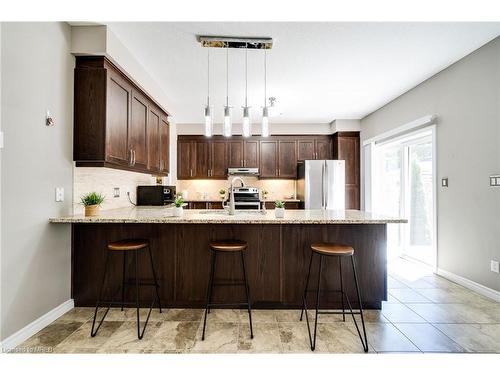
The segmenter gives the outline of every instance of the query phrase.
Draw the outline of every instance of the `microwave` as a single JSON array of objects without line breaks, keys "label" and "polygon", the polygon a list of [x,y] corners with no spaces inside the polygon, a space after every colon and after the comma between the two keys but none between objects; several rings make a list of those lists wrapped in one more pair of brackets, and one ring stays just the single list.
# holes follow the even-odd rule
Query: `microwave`
[{"label": "microwave", "polygon": [[167,205],[173,203],[175,199],[176,193],[176,186],[152,185],[147,186],[137,186],[137,206],[158,206]]}]

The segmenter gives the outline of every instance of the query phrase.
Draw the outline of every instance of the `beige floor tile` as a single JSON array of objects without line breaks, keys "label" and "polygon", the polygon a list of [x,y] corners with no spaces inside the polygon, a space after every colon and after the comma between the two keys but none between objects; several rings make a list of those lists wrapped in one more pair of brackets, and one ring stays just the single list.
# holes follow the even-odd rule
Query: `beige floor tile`
[{"label": "beige floor tile", "polygon": [[168,309],[165,316],[165,321],[197,321],[201,320],[203,315],[204,311],[203,309]]},{"label": "beige floor tile", "polygon": [[420,350],[415,345],[390,323],[367,323],[366,326],[369,344],[378,352],[415,352]]},{"label": "beige floor tile", "polygon": [[201,322],[198,330],[193,348],[192,348],[191,352],[198,353],[236,353],[238,345],[239,325],[238,323],[226,322],[215,322],[206,326],[205,340],[201,341],[203,324]]},{"label": "beige floor tile", "polygon": [[120,321],[104,321],[101,326],[95,337],[91,337],[90,333],[92,325],[91,320],[82,325],[57,346],[56,349],[65,348],[69,350],[73,348],[100,348],[110,337],[124,322]]},{"label": "beige floor tile", "polygon": [[399,304],[402,302],[393,296],[394,295],[387,294],[387,301],[382,301],[382,305],[387,304]]},{"label": "beige floor tile", "polygon": [[[235,309],[211,309],[210,313],[207,316],[207,322],[228,322],[239,323],[242,318],[246,318],[247,314],[246,310],[244,311],[245,315],[244,317],[241,310]],[[203,320],[204,314],[204,310],[202,314],[201,320]]]},{"label": "beige floor tile", "polygon": [[500,353],[500,324],[435,324],[436,327],[453,340],[468,351],[473,352],[487,352]]},{"label": "beige floor tile", "polygon": [[[133,310],[129,308],[125,308],[122,312],[120,308],[111,308],[106,315],[105,320],[108,321],[124,321],[129,320],[130,314],[131,314],[130,310]],[[106,308],[100,308],[98,311],[97,318],[96,316],[96,321],[100,321],[100,320],[105,312],[106,312]],[[92,316],[89,321],[92,321],[94,312],[92,312]]]},{"label": "beige floor tile", "polygon": [[435,304],[408,304],[407,306],[424,318],[427,322],[434,323],[495,323],[500,322],[500,316],[497,309],[490,309],[462,304]]},{"label": "beige floor tile", "polygon": [[65,322],[85,322],[88,320],[93,318],[94,308],[90,307],[76,307],[66,313],[55,321],[54,323]]},{"label": "beige floor tile", "polygon": [[439,330],[428,323],[399,323],[394,325],[422,351],[427,352],[464,352],[464,349],[445,335]]},{"label": "beige floor tile", "polygon": [[54,323],[46,327],[36,334],[24,342],[16,348],[16,352],[22,352],[30,348],[37,348],[42,352],[49,352],[82,326],[83,322],[57,322],[59,323]]},{"label": "beige floor tile", "polygon": [[277,353],[282,352],[282,347],[280,339],[280,333],[278,323],[265,323],[255,322],[253,325],[254,338],[250,338],[250,328],[248,323],[242,323],[240,327],[238,343],[238,352],[243,353]]},{"label": "beige floor tile", "polygon": [[[162,309],[162,313],[160,313],[158,308],[153,308],[150,315],[149,320],[150,322],[154,321],[156,322],[165,320],[167,315],[168,309]],[[137,316],[137,310],[134,308],[129,308],[126,313],[126,317],[128,321],[135,321]],[[139,309],[140,318],[141,322],[145,321],[147,317],[149,310],[149,308],[143,308]]]},{"label": "beige floor tile", "polygon": [[[317,330],[316,349],[314,350],[320,352],[339,353],[364,353],[363,346],[356,329],[354,323],[346,323],[341,322],[337,323],[319,323]],[[363,335],[362,325],[359,322],[358,326],[362,335]],[[373,352],[374,348],[369,344],[369,351]],[[313,325],[311,325],[311,335],[313,335]]]},{"label": "beige floor tile", "polygon": [[148,338],[147,344],[144,348],[145,352],[157,352],[161,353],[169,351],[170,352],[185,352],[190,350],[194,345],[195,339],[201,322],[191,322],[187,321],[183,322],[164,321],[153,336]]},{"label": "beige floor tile", "polygon": [[425,320],[409,308],[403,304],[384,304],[382,310],[381,309],[382,314],[385,318],[391,322],[396,323],[416,323],[425,322]]},{"label": "beige floor tile", "polygon": [[93,354],[97,353],[98,349],[99,348],[89,348],[61,347],[57,347],[54,349],[54,353],[59,354]]},{"label": "beige floor tile", "polygon": [[289,310],[275,310],[275,314],[277,322],[282,322],[295,323],[299,322],[301,310],[295,309],[291,309]]},{"label": "beige floor tile", "polygon": [[[284,352],[297,353],[309,353],[311,352],[307,328],[306,322],[279,322],[278,325],[280,337],[281,344]],[[320,348],[318,344],[318,351],[325,351],[324,347]]]},{"label": "beige floor tile", "polygon": [[467,290],[465,289],[457,288],[445,289],[433,288],[431,289],[415,289],[420,293],[433,302],[438,303],[460,303],[477,305],[484,306],[489,306],[500,305],[494,301]]},{"label": "beige floor tile", "polygon": [[[148,322],[144,334],[143,339],[138,339],[137,325],[135,321],[126,321],[100,346],[98,352],[103,353],[110,353],[114,352],[118,349],[128,352],[136,353],[146,348],[152,337],[154,337],[158,331],[161,324],[161,322]],[[139,329],[143,329],[142,323]]]},{"label": "beige floor tile", "polygon": [[416,291],[412,289],[389,289],[389,294],[396,298],[398,300],[403,303],[430,303],[431,301],[421,294]]},{"label": "beige floor tile", "polygon": [[393,277],[389,276],[387,278],[387,284],[389,289],[408,289],[409,287],[409,286],[400,281]]},{"label": "beige floor tile", "polygon": [[[277,314],[275,310],[259,309],[252,309],[252,321],[256,323],[277,323]],[[248,314],[246,310],[240,310],[241,322],[244,323],[248,323]]]}]

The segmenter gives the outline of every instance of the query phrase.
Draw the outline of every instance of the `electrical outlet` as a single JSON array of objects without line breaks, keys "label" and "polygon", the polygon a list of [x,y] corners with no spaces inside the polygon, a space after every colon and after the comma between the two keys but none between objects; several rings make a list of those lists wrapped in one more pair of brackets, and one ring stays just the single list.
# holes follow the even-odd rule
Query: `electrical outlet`
[{"label": "electrical outlet", "polygon": [[499,262],[494,260],[491,260],[490,265],[491,272],[499,273]]},{"label": "electrical outlet", "polygon": [[56,187],[55,192],[55,201],[58,202],[63,202],[64,200],[64,188],[62,187]]},{"label": "electrical outlet", "polygon": [[119,187],[115,187],[113,190],[113,197],[116,198],[120,197],[120,189]]}]

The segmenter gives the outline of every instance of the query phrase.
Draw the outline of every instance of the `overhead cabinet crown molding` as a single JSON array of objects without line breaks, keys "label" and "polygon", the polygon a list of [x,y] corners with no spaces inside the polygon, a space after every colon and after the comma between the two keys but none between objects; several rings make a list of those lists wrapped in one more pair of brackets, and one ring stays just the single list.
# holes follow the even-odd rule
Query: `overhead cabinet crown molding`
[{"label": "overhead cabinet crown molding", "polygon": [[100,56],[94,57],[82,56],[76,58],[74,98],[75,105],[74,114],[74,159],[77,167],[94,166],[102,166],[158,175],[167,175],[169,171],[169,128],[168,113],[157,105],[152,98],[135,84],[132,79],[110,62],[107,58]]}]

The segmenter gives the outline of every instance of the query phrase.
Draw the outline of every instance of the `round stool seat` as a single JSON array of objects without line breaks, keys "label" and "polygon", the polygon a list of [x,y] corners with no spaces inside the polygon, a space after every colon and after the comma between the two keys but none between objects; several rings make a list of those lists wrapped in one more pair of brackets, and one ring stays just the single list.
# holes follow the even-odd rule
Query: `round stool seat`
[{"label": "round stool seat", "polygon": [[109,250],[120,251],[139,250],[148,247],[149,243],[149,241],[144,239],[125,239],[127,240],[122,240],[108,243],[107,247],[108,249]]},{"label": "round stool seat", "polygon": [[341,256],[352,256],[354,253],[354,249],[350,246],[341,244],[333,243],[313,243],[311,246],[312,251],[316,253],[324,255]]},{"label": "round stool seat", "polygon": [[212,241],[209,243],[209,247],[213,250],[218,251],[233,252],[242,251],[246,249],[247,247],[247,243],[246,241],[238,240],[221,240],[219,241]]}]

